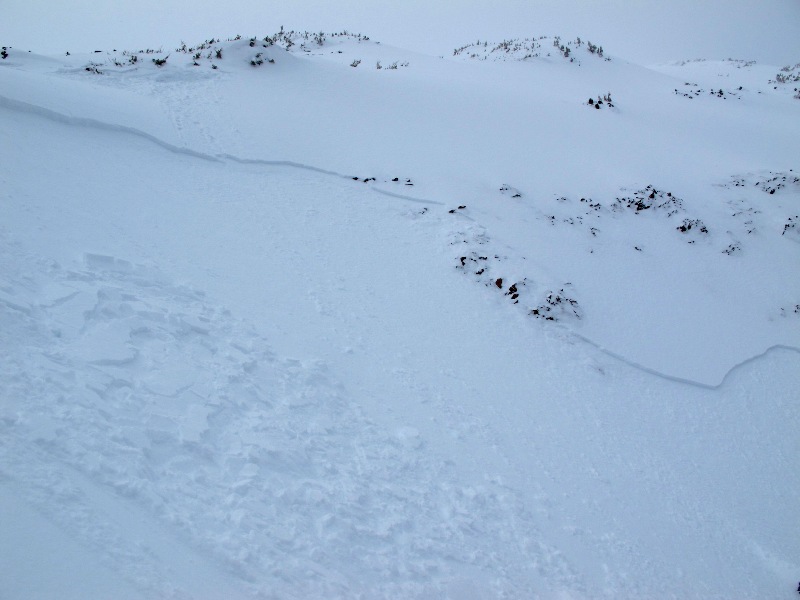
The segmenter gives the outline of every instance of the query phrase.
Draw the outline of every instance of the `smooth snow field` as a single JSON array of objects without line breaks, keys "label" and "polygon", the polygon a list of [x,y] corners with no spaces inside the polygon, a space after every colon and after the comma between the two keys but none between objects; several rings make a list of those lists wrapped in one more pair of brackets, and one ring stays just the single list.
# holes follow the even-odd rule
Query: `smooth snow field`
[{"label": "smooth snow field", "polygon": [[0,598],[82,599],[343,598],[561,599],[626,598],[792,598],[800,576],[800,160],[800,69],[741,61],[692,61],[645,67],[588,49],[588,43],[547,38],[471,44],[442,59],[383,45],[362,36],[283,33],[266,39],[210,40],[193,47],[48,57],[8,48],[0,68]]}]

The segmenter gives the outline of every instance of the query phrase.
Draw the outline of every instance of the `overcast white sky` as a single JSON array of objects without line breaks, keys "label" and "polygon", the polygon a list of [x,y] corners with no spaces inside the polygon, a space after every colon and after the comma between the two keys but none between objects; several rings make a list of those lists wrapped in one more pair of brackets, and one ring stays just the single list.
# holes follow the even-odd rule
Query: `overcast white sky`
[{"label": "overcast white sky", "polygon": [[800,62],[800,0],[565,0],[341,0],[337,3],[324,0],[281,1],[259,0],[130,0],[124,3],[99,0],[3,0],[0,9],[0,44],[43,53],[117,48],[122,49],[159,46],[172,47],[182,40],[190,44],[212,37],[228,37],[236,34],[264,36],[280,28],[336,31],[344,29],[363,33],[384,43],[418,49],[431,54],[449,54],[454,47],[479,39],[500,40],[504,38],[541,35],[582,36],[603,45],[608,53],[646,64],[684,58],[740,58],[781,65]]}]

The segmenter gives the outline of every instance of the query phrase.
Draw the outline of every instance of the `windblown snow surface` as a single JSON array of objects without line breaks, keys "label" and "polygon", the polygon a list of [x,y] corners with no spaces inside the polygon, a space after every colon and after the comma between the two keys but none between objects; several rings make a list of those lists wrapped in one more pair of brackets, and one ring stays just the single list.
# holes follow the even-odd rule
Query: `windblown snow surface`
[{"label": "windblown snow surface", "polygon": [[445,58],[425,56],[352,35],[313,36],[284,32],[268,39],[210,40],[192,47],[49,57],[7,47],[0,66],[0,592],[2,598],[790,598],[800,574],[800,412],[798,408],[800,369],[800,69],[735,61],[693,61],[645,68],[578,41],[549,38],[471,43]]}]

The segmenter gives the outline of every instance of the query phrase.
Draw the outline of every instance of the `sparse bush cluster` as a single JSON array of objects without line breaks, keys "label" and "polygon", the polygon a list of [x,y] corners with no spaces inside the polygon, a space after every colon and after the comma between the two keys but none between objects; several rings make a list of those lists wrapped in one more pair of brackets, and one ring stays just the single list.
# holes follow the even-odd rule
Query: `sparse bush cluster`
[{"label": "sparse bush cluster", "polygon": [[566,316],[575,318],[579,320],[582,318],[582,312],[578,303],[575,299],[568,296],[563,288],[556,292],[550,291],[545,295],[544,302],[530,311],[530,315],[550,321],[558,320],[558,318]]},{"label": "sparse bush cluster", "polygon": [[[254,58],[250,60],[250,65],[254,67],[261,66],[265,61],[264,56],[263,58],[263,53],[257,53]],[[275,60],[271,58],[265,60],[269,64],[274,64]]]},{"label": "sparse bush cluster", "polygon": [[[105,64],[101,63],[91,62],[83,67],[84,71],[99,75],[104,73],[101,67],[107,68],[113,66],[117,68],[124,68],[138,65],[140,61],[140,55],[146,55],[161,54],[163,50],[147,49],[137,51],[122,51],[120,55],[108,53],[108,57]],[[155,66],[160,67],[164,66],[167,62],[169,55],[162,57],[155,57],[150,60]],[[99,49],[94,53],[103,53]],[[68,57],[70,52],[66,52]],[[112,51],[116,53],[117,49]]]},{"label": "sparse bush cluster", "polygon": [[604,53],[602,46],[595,45],[590,42],[587,42],[587,48],[590,53],[594,54],[596,53],[599,57],[603,57],[603,51]]},{"label": "sparse bush cluster", "polygon": [[[216,39],[213,37],[193,46],[188,46],[183,41],[176,51],[184,54],[190,54],[192,57],[192,65],[199,67],[202,60],[222,60],[223,49],[216,44],[221,43],[221,39]],[[217,70],[217,65],[212,63],[211,68]],[[237,36],[236,40],[241,39],[241,36]],[[231,39],[227,41],[235,41]]]},{"label": "sparse bush cluster", "polygon": [[[788,308],[783,307],[780,309],[781,313],[781,316],[786,317],[790,312],[796,315],[800,315],[800,303],[789,306]],[[800,592],[800,583],[798,586],[798,592]]]},{"label": "sparse bush cluster", "polygon": [[598,96],[596,100],[590,97],[587,102],[587,105],[595,108],[596,109],[600,109],[603,107],[613,108],[614,106],[612,101],[610,92],[602,96]]},{"label": "sparse bush cluster", "polygon": [[[766,176],[755,180],[754,185],[766,193],[773,195],[778,191],[791,185],[797,186],[800,185],[800,177],[793,175],[793,171],[791,168],[789,172],[771,172]],[[744,185],[744,180],[741,184]]]},{"label": "sparse bush cluster", "polygon": [[741,252],[741,246],[739,242],[736,242],[729,244],[727,248],[725,248],[722,252],[730,256],[737,252]]},{"label": "sparse bush cluster", "polygon": [[688,64],[697,63],[707,62],[707,59],[703,58],[696,59],[686,59],[669,63],[674,66],[684,66]]},{"label": "sparse bush cluster", "polygon": [[774,81],[770,81],[770,83],[776,83],[783,84],[800,82],[800,63],[793,65],[789,65],[782,67],[779,73],[775,77]]},{"label": "sparse bush cluster", "polygon": [[[582,197],[577,205],[565,196],[555,197],[547,210],[543,204],[538,218],[554,227],[570,226],[580,228],[593,238],[602,237],[602,230],[597,219],[610,214],[629,214],[638,215],[650,213],[667,219],[685,212],[682,200],[673,194],[649,185],[631,194],[615,198],[614,201],[606,204],[588,197]],[[709,229],[701,219],[684,218],[681,224],[674,227],[677,231],[689,237],[688,243],[694,244],[700,236],[709,235]],[[751,219],[744,224],[751,233],[755,227]],[[643,251],[641,247],[634,246],[635,251]]]},{"label": "sparse bush cluster", "polygon": [[702,220],[696,219],[684,219],[682,224],[676,228],[676,229],[682,233],[687,233],[693,230],[704,234],[708,234],[708,230]]},{"label": "sparse bush cluster", "polygon": [[[90,62],[83,67],[84,71],[99,75],[104,73],[101,67],[108,68],[112,66],[118,68],[130,67],[139,65],[141,55],[158,55],[164,52],[160,49],[142,49],[138,51],[123,51],[117,55],[117,49],[107,53],[108,57],[105,64],[94,62]],[[164,66],[167,62],[169,55],[162,57],[157,56],[151,59],[151,62],[158,67]],[[95,54],[99,54],[104,51],[99,50],[95,50]],[[65,55],[70,56],[69,51]]]},{"label": "sparse bush cluster", "polygon": [[[470,219],[466,221],[458,221],[466,226],[454,231],[450,244],[459,248],[455,268],[490,289],[499,292],[513,304],[521,306],[528,315],[550,321],[556,321],[564,319],[582,318],[582,311],[576,300],[566,290],[570,284],[566,284],[557,292],[550,290],[538,293],[530,286],[527,278],[506,278],[502,272],[503,264],[507,257],[491,251],[491,241],[484,228],[477,225]],[[468,210],[465,204],[447,211],[456,217]],[[503,185],[505,192],[516,192],[515,188]]]},{"label": "sparse bush cluster", "polygon": [[[740,100],[743,87],[727,90],[712,88],[708,90],[700,89],[696,83],[685,82],[683,86],[690,86],[696,89],[673,89],[675,94],[691,99],[704,95],[725,99],[732,97]],[[768,83],[773,86],[773,90],[778,90],[780,85],[792,84],[800,82],[800,63],[783,66],[773,79],[769,79]],[[758,64],[753,60],[743,60],[728,58],[721,62],[732,65],[739,69],[745,69]],[[688,64],[706,62],[708,59],[694,59],[674,62],[672,66],[684,66]],[[800,99],[800,87],[793,88],[795,99]],[[729,75],[720,73],[720,77]],[[763,93],[759,89],[758,94]]]},{"label": "sparse bush cluster", "polygon": [[558,49],[558,51],[562,54],[564,58],[570,58],[571,50],[570,46],[562,44],[560,38],[556,37],[553,41],[553,46]]},{"label": "sparse bush cluster", "polygon": [[521,198],[522,194],[519,190],[507,184],[503,184],[499,190],[502,194],[511,196],[513,198]]},{"label": "sparse bush cluster", "polygon": [[213,46],[221,41],[212,37],[208,40],[204,41],[197,45],[189,48],[183,41],[180,47],[176,49],[176,52],[195,55],[195,59],[199,59],[202,51],[209,50],[209,54],[206,58],[211,58],[211,51]]},{"label": "sparse bush cluster", "polygon": [[[794,175],[794,171],[791,169],[785,172],[769,172],[756,175],[751,174],[732,177],[730,183],[720,185],[725,188],[757,188],[771,197],[781,190],[793,186],[797,192],[800,192],[800,177]],[[743,220],[744,231],[749,234],[757,230],[756,222],[758,214],[762,212],[757,204],[752,204],[746,199],[741,197],[727,202],[734,210],[732,216]],[[800,241],[799,215],[786,217],[780,234]],[[773,225],[770,221],[768,229],[773,230]]]},{"label": "sparse bush cluster", "polygon": [[590,42],[583,42],[579,37],[575,40],[563,42],[559,36],[550,37],[546,36],[541,36],[537,38],[512,39],[504,40],[499,43],[479,42],[465,45],[454,50],[453,55],[479,60],[526,60],[546,56],[551,56],[551,53],[543,49],[543,44],[550,40],[550,44],[556,53],[571,62],[579,62],[574,51],[579,48],[585,48],[588,53],[599,57],[604,58],[602,46],[595,45]]},{"label": "sparse bush cluster", "polygon": [[[369,41],[369,37],[359,34],[353,34],[346,31],[329,34],[323,32],[287,31],[282,26],[277,33],[260,38],[256,37],[245,38],[251,48],[265,49],[274,46],[282,47],[288,51],[296,45],[305,52],[309,52],[309,46],[322,47],[329,38],[348,38],[359,42]],[[213,61],[222,61],[224,54],[224,47],[220,38],[212,37],[199,43],[191,46],[183,42],[174,52],[190,55],[192,65],[199,67],[205,61],[211,62],[211,68],[216,70],[219,66]],[[107,66],[119,67],[138,66],[143,55],[155,55],[150,61],[158,68],[166,65],[170,55],[163,56],[163,49],[142,49],[137,51],[125,51],[121,53],[125,60],[110,56]],[[262,50],[246,59],[251,66],[260,66],[266,63],[275,63],[274,59],[265,56]],[[101,74],[100,64],[92,63],[83,68],[89,72]],[[224,42],[238,42],[244,39],[240,34],[228,39]],[[394,69],[408,65],[408,63],[394,63],[386,69]],[[358,66],[361,61],[353,61],[352,66]]]},{"label": "sparse bush cluster", "polygon": [[[414,184],[410,178],[405,178],[402,182],[400,177],[395,177],[390,180],[391,183],[399,184],[402,183],[406,186],[413,186]],[[377,179],[374,177],[370,177],[360,178],[357,176],[352,176],[352,181],[359,181],[364,183],[368,183],[372,181],[377,182]],[[383,180],[383,183],[389,183],[389,180]]]},{"label": "sparse bush cluster", "polygon": [[740,92],[744,89],[741,85],[735,90],[728,90],[727,92],[720,88],[718,89],[710,89],[706,94],[706,90],[699,88],[697,84],[685,82],[683,86],[688,86],[694,88],[687,91],[682,91],[676,88],[673,92],[677,95],[691,99],[703,95],[707,95],[718,98],[726,99],[729,97],[733,97],[737,99],[741,99],[741,96]]},{"label": "sparse bush cluster", "polygon": [[[340,32],[327,34],[323,32],[317,32],[286,30],[281,26],[280,30],[272,35],[265,36],[262,41],[268,46],[276,45],[288,50],[297,45],[303,50],[308,50],[308,45],[311,44],[317,47],[323,46],[329,38],[345,38],[354,40],[360,42],[365,41],[369,41],[369,37],[359,34],[350,33],[346,30]],[[250,39],[251,47],[256,45],[259,41],[254,37]]]},{"label": "sparse bush cluster", "polygon": [[382,69],[391,70],[395,70],[401,67],[408,67],[410,63],[406,62],[397,63],[399,61],[395,61],[387,66],[382,66],[381,61],[377,61],[376,65],[376,69],[380,70]]},{"label": "sparse bush cluster", "polygon": [[[505,278],[491,275],[502,261],[501,256],[488,253],[473,252],[458,257],[456,268],[467,274],[471,274],[477,281],[483,283],[486,287],[499,291],[515,305],[519,304],[523,294],[530,295],[527,277],[509,284]],[[549,291],[531,308],[530,304],[525,307],[529,315],[551,321],[556,321],[566,317],[581,319],[582,312],[576,300],[568,296],[563,288],[557,292]],[[488,243],[488,239],[484,236],[478,236],[473,242],[483,245]]]},{"label": "sparse bush cluster", "polygon": [[650,209],[666,211],[666,216],[670,217],[683,211],[682,201],[670,192],[665,192],[658,190],[649,184],[645,189],[639,190],[629,197],[617,197],[610,207],[612,211],[622,211],[628,209],[632,209],[637,213]]},{"label": "sparse bush cluster", "polygon": [[[688,218],[681,199],[671,193],[648,185],[605,204],[585,197],[578,203],[565,196],[537,200],[537,218],[555,227],[573,226],[585,230],[591,239],[602,237],[602,218],[614,218],[614,213],[651,214],[651,218],[630,216],[625,222],[631,224],[645,220],[651,224],[644,235],[652,232],[658,223],[677,215],[677,227],[673,221],[674,236],[711,252],[738,256],[746,251],[738,233],[728,231],[728,239],[718,245],[713,243],[722,235],[712,236],[711,228],[698,218]],[[566,283],[556,292],[555,287],[542,293],[542,288],[526,278],[506,277],[512,270],[504,263],[509,257],[499,253],[484,229],[471,218],[466,205],[460,205],[447,211],[454,219],[457,229],[453,230],[450,244],[456,249],[455,268],[490,289],[500,292],[512,302],[520,305],[531,316],[549,321],[583,318],[583,311],[572,290],[571,285]],[[800,178],[790,173],[771,173],[756,180],[742,177],[734,178],[733,186],[757,186],[770,195],[785,185],[800,184]],[[727,202],[734,210],[732,217],[740,217],[744,222],[743,232],[752,233],[756,230],[755,216],[761,212],[749,206],[740,197]],[[787,217],[781,234],[800,241],[800,215]],[[522,197],[522,192],[507,184],[499,187],[500,194],[516,198]],[[647,256],[654,254],[647,251],[644,244],[631,245],[632,250]],[[800,313],[800,305],[793,305],[787,309],[781,309],[785,314]],[[592,254],[597,248],[590,245],[587,249]]]},{"label": "sparse bush cluster", "polygon": [[752,60],[744,60],[738,59],[729,58],[725,59],[725,63],[726,62],[735,64],[736,68],[747,68],[756,65],[758,61]]}]

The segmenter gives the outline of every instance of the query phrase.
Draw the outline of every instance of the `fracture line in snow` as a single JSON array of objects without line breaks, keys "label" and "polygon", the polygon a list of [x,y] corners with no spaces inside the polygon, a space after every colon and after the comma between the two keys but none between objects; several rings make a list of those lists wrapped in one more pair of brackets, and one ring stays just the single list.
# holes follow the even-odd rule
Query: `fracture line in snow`
[{"label": "fracture line in snow", "polygon": [[[225,160],[248,165],[259,165],[296,168],[344,179],[351,179],[347,175],[300,162],[285,160],[248,159],[225,153],[216,156],[174,145],[146,132],[132,127],[109,123],[91,118],[70,116],[36,105],[13,99],[0,95],[0,107],[39,116],[68,125],[90,127],[106,131],[112,131],[130,134],[152,142],[164,149],[173,153],[192,157],[207,161],[221,163]],[[391,197],[424,204],[445,205],[441,202],[397,194],[380,189],[374,186],[370,186],[372,190],[384,195]]]},{"label": "fracture line in snow", "polygon": [[127,133],[147,140],[171,152],[213,162],[222,162],[213,156],[186,148],[173,145],[160,139],[153,135],[132,127],[109,123],[90,118],[69,116],[40,106],[13,99],[0,95],[0,107],[25,113],[38,115],[54,121],[70,125],[89,127],[106,131],[113,131]]},{"label": "fracture line in snow", "polygon": [[[351,176],[337,172],[294,161],[282,160],[248,159],[238,157],[227,153],[217,155],[218,158],[242,164],[253,165],[276,166],[282,166],[305,170],[350,180]],[[373,191],[391,197],[418,203],[444,206],[443,202],[412,197],[391,192],[379,188],[375,186],[369,186]]]},{"label": "fracture line in snow", "polygon": [[411,197],[409,196],[398,194],[372,186],[370,186],[372,190],[376,192],[390,197],[428,205],[436,205],[443,206],[446,204],[444,202]]},{"label": "fracture line in snow", "polygon": [[800,354],[800,348],[782,344],[772,345],[760,353],[752,356],[730,367],[717,384],[709,384],[694,380],[667,374],[639,363],[620,354],[606,348],[593,340],[573,331],[572,335],[605,354],[636,369],[666,380],[709,390],[717,390],[722,388],[729,377],[737,370],[755,362],[764,357],[777,351],[783,350]]},{"label": "fracture line in snow", "polygon": [[[109,123],[91,118],[70,116],[39,106],[0,95],[0,107],[20,112],[37,115],[51,120],[69,125],[90,127],[101,130],[125,133],[147,140],[170,152],[216,163],[227,161],[248,165],[258,165],[295,168],[314,172],[338,178],[349,179],[348,175],[295,161],[281,160],[248,159],[225,153],[212,155],[173,145],[151,134],[132,127]],[[604,347],[598,343],[572,330],[573,335],[607,355],[616,359],[636,369],[664,379],[705,389],[715,390],[720,388],[734,371],[763,357],[776,350],[788,350],[800,354],[800,348],[780,344],[771,346],[762,352],[732,366],[717,384],[710,384],[667,374],[641,364]],[[444,206],[444,202],[411,197],[387,191],[374,186],[369,186],[373,191],[391,197],[413,202]]]},{"label": "fracture line in snow", "polygon": [[220,159],[248,165],[281,166],[307,170],[327,175],[344,178],[348,178],[346,175],[333,171],[328,170],[298,162],[285,160],[276,160],[254,159],[241,158],[227,153],[223,153],[215,155]]}]

